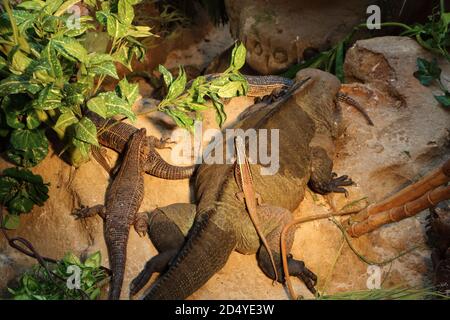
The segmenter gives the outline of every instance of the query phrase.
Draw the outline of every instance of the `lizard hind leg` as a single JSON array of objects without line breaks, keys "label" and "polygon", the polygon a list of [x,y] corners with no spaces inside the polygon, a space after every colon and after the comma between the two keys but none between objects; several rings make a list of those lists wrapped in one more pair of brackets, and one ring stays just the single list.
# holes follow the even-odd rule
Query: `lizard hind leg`
[{"label": "lizard hind leg", "polygon": [[[284,282],[284,276],[281,254],[281,233],[285,225],[291,221],[292,217],[292,213],[286,209],[272,206],[265,206],[264,213],[270,216],[267,223],[274,226],[266,236],[267,241],[271,250],[276,265],[277,273],[283,276],[283,277],[277,281]],[[317,280],[317,276],[305,266],[303,261],[293,259],[292,255],[289,255],[288,260],[288,266],[289,274],[297,277],[304,282],[309,291],[315,294],[315,287]],[[257,255],[258,263],[263,272],[271,279],[275,279],[276,276],[271,263],[270,256],[265,246],[261,245]],[[293,244],[295,230],[291,230],[286,237],[286,242],[287,252],[289,252]]]},{"label": "lizard hind leg", "polygon": [[[130,283],[130,296],[134,296],[138,292],[146,285],[154,273],[161,273],[167,270],[172,260],[174,259],[185,242],[185,237],[189,229],[193,222],[196,210],[196,206],[191,204],[175,204],[170,206],[156,209],[149,213],[145,223],[147,227],[149,237],[159,253],[148,261],[143,269],[134,280]],[[176,220],[171,218],[175,216]]]}]

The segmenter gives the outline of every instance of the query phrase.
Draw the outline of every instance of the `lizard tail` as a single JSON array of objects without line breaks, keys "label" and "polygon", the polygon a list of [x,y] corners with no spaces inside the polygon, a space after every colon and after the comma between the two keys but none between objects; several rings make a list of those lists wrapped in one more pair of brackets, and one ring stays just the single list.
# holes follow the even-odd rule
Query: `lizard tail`
[{"label": "lizard tail", "polygon": [[164,179],[174,180],[190,178],[193,174],[196,168],[196,165],[186,166],[175,166],[168,163],[155,151],[153,149],[149,154],[145,170],[148,174]]},{"label": "lizard tail", "polygon": [[106,242],[108,247],[110,266],[112,272],[112,276],[110,284],[109,295],[108,299],[113,300],[118,300],[120,297],[124,277],[126,261],[126,255],[129,230],[128,226],[115,226],[114,229],[105,232],[110,235],[106,238]]},{"label": "lizard tail", "polygon": [[199,216],[188,236],[187,241],[171,264],[168,270],[161,276],[157,279],[144,299],[147,300],[176,300],[185,299],[201,287],[217,272],[223,267],[234,249],[236,245],[236,237],[234,233],[223,230],[210,221],[210,216],[216,211],[213,209]]},{"label": "lizard tail", "polygon": [[374,124],[367,112],[356,100],[344,93],[340,92],[338,92],[337,97],[338,101],[346,103],[352,106],[360,112],[364,117],[367,121],[369,125],[373,126]]}]

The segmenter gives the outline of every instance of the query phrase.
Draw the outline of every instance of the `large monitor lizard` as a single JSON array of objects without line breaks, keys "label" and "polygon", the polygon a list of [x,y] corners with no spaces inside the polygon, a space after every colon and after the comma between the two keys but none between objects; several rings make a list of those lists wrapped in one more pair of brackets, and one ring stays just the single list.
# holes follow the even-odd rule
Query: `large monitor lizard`
[{"label": "large monitor lizard", "polygon": [[144,191],[144,182],[143,175],[149,149],[148,141],[146,138],[146,129],[141,129],[133,133],[126,147],[124,158],[119,171],[113,181],[106,193],[106,205],[97,205],[90,208],[84,208],[76,212],[76,216],[84,218],[98,214],[105,220],[105,240],[107,245],[112,276],[109,294],[109,299],[119,299],[120,296],[125,270],[127,245],[130,226],[134,224],[136,231],[140,234],[145,235],[147,225],[145,216],[138,214],[138,211],[143,199]]},{"label": "large monitor lizard", "polygon": [[[200,288],[218,271],[224,266],[233,250],[246,254],[257,254],[258,263],[266,275],[275,280],[275,274],[266,248],[261,245],[260,239],[246,210],[246,205],[235,196],[240,190],[235,178],[234,164],[202,164],[197,171],[195,188],[197,204],[177,204],[157,209],[149,213],[148,233],[159,254],[148,261],[143,270],[131,284],[130,293],[134,294],[144,286],[155,272],[161,273],[145,295],[145,299],[184,299]],[[343,186],[351,185],[352,181],[345,176],[336,178],[332,171],[334,152],[334,141],[341,133],[341,110],[336,104],[341,82],[334,76],[320,70],[306,69],[297,73],[297,79],[311,78],[300,91],[285,102],[258,109],[248,117],[240,121],[235,127],[243,129],[279,129],[279,170],[273,175],[260,175],[260,164],[251,164],[255,191],[264,199],[265,205],[257,207],[261,229],[270,246],[280,276],[278,281],[284,281],[280,251],[280,235],[283,228],[292,218],[292,213],[303,200],[307,184],[316,193],[347,192]],[[303,263],[290,255],[288,259],[289,274],[303,280],[308,289],[313,292],[317,278]],[[294,234],[292,230],[287,237],[288,253],[292,246]],[[268,150],[278,147],[269,143]]]}]

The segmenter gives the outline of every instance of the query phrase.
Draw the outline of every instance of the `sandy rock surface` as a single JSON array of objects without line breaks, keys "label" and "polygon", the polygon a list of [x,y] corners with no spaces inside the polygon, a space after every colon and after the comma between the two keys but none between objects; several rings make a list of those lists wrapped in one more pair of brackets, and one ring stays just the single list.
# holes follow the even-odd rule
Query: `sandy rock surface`
[{"label": "sandy rock surface", "polygon": [[[389,37],[357,42],[348,54],[345,67],[348,79],[352,82],[343,86],[343,90],[359,101],[365,107],[375,123],[375,127],[369,127],[359,113],[349,106],[343,105],[344,118],[346,129],[338,144],[335,171],[339,174],[348,174],[359,185],[349,188],[350,196],[347,200],[343,195],[320,196],[307,192],[306,198],[295,212],[296,217],[325,213],[341,208],[356,201],[377,201],[405,186],[444,161],[450,154],[449,145],[450,113],[437,104],[432,95],[434,88],[423,87],[412,75],[417,56],[429,58],[429,54],[410,39]],[[55,258],[61,258],[67,250],[80,254],[87,254],[100,250],[103,257],[103,265],[108,266],[108,257],[103,235],[103,224],[99,217],[77,222],[70,214],[79,204],[92,205],[103,203],[109,178],[100,165],[92,161],[77,169],[72,168],[52,153],[33,171],[50,183],[50,200],[42,207],[22,216],[20,228],[10,234],[24,236],[33,243],[40,253]],[[304,261],[319,277],[318,289],[329,293],[341,291],[365,289],[372,270],[353,253],[343,241],[342,234],[332,221],[324,220],[304,224],[297,231],[292,253],[295,257]],[[386,287],[397,284],[422,285],[429,282],[430,262],[428,249],[424,247],[424,213],[353,240],[353,246],[362,255],[373,261],[386,260],[417,245],[421,247],[382,267],[380,271]],[[192,295],[189,299],[287,299],[287,293],[283,286],[275,285],[258,269],[256,257],[232,253],[225,267],[210,279],[205,286]],[[168,181],[146,175],[145,180],[145,198],[140,211],[146,211],[176,202],[189,202],[193,197],[188,180]],[[140,238],[131,228],[128,249],[127,266],[122,298],[127,298],[129,282],[156,252],[148,238]],[[34,262],[13,250],[0,237],[0,289]],[[135,125],[158,137],[169,137],[174,129],[164,124],[165,118],[156,113],[148,117],[140,117]],[[236,98],[226,106],[229,124],[252,102],[247,98]],[[301,281],[293,278],[294,288],[299,295],[311,297]],[[204,129],[216,127],[212,111],[205,114]],[[450,65],[440,60],[444,79],[450,75]],[[176,159],[171,156],[171,150],[162,150],[161,155],[172,164]],[[112,164],[118,157],[113,151],[107,151]],[[0,169],[10,165],[1,160]]]}]

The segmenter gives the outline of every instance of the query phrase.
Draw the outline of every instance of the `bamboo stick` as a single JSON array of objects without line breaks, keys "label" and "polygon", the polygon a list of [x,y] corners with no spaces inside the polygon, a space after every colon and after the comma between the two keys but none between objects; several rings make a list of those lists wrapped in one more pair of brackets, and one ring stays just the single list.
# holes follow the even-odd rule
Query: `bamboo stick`
[{"label": "bamboo stick", "polygon": [[[425,176],[417,182],[403,189],[399,192],[381,201],[381,202],[370,205],[359,213],[351,218],[353,222],[358,221],[363,221],[370,216],[402,205],[418,198],[427,192],[450,181],[450,158],[444,164]],[[346,224],[351,224],[347,219]]]},{"label": "bamboo stick", "polygon": [[360,222],[355,223],[347,227],[347,232],[353,237],[358,237],[376,229],[386,224],[398,221],[412,216],[420,212],[429,207],[433,206],[442,201],[450,198],[450,186],[442,186],[428,192],[420,197],[401,206],[389,209],[385,211],[370,215],[368,218]]}]

